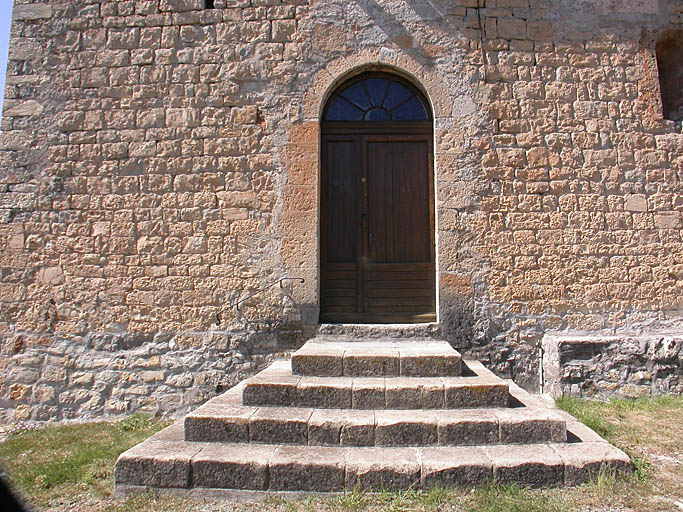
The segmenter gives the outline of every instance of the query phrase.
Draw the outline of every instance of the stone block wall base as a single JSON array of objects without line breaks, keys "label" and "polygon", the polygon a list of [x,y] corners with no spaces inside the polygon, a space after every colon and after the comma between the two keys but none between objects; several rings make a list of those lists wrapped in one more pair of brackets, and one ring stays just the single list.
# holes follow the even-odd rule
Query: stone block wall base
[{"label": "stone block wall base", "polygon": [[683,377],[681,373],[683,366],[683,333],[668,333],[605,335],[548,334],[543,337],[544,358],[543,362],[544,378],[544,391],[554,396],[568,395],[605,398],[616,396],[631,398],[683,393]]}]

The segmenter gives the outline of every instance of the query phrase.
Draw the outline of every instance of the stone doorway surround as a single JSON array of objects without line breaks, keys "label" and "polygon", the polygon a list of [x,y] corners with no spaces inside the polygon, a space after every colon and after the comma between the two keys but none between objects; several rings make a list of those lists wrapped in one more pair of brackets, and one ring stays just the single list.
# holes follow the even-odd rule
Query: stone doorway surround
[{"label": "stone doorway surround", "polygon": [[[308,278],[305,285],[297,289],[295,301],[309,306],[302,311],[302,321],[313,328],[317,326],[320,298],[320,177],[321,140],[320,121],[326,102],[340,84],[359,74],[374,70],[390,72],[409,80],[422,92],[429,102],[433,112],[435,141],[442,137],[453,128],[452,101],[442,78],[434,67],[427,67],[403,54],[386,50],[359,51],[351,56],[330,61],[327,66],[316,73],[306,93],[299,122],[292,124],[289,130],[289,139],[283,150],[283,162],[285,166],[287,183],[284,188],[281,212],[278,221],[278,234],[281,241],[281,258],[283,267]],[[438,181],[441,173],[450,169],[445,165],[448,158],[439,152],[439,143],[435,142],[434,148],[436,263],[437,321],[439,313],[439,294],[446,288],[461,287],[461,279],[441,272],[444,265],[449,266],[449,254],[440,254],[438,227],[440,214],[439,209]]]}]

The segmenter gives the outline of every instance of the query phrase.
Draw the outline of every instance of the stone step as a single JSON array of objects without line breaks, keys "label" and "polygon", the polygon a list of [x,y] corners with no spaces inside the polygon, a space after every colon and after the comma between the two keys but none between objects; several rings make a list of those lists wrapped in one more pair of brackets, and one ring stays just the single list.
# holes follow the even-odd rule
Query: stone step
[{"label": "stone step", "polygon": [[371,377],[394,376],[416,377],[459,376],[462,370],[461,356],[447,341],[421,338],[406,340],[390,340],[359,343],[332,336],[320,336],[309,341],[293,354],[291,362],[292,374],[306,376],[333,377]]},{"label": "stone step", "polygon": [[117,461],[115,472],[116,492],[120,494],[143,488],[195,489],[200,488],[261,491],[339,492],[357,487],[374,490],[430,488],[434,486],[471,486],[489,483],[541,487],[579,484],[595,477],[603,466],[626,472],[631,470],[630,461],[624,453],[605,442],[556,443],[455,447],[347,447],[207,443],[183,441],[183,426],[177,423],[122,454]]},{"label": "stone step", "polygon": [[247,381],[243,394],[243,405],[258,406],[282,406],[336,409],[441,409],[491,407],[507,407],[509,400],[508,384],[479,377],[440,377],[424,378],[390,377],[382,378],[360,377],[304,377],[288,375],[261,375]]},{"label": "stone step", "polygon": [[184,417],[185,441],[213,442],[351,446],[400,446],[513,444],[567,441],[566,422],[560,416],[544,408],[430,410],[363,410],[263,407],[241,407],[227,406],[215,399]]}]

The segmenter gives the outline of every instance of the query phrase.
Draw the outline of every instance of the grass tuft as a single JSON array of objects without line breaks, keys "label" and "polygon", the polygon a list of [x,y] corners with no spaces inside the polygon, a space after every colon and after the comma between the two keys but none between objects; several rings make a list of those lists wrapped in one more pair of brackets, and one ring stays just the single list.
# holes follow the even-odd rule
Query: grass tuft
[{"label": "grass tuft", "polygon": [[366,500],[365,493],[361,490],[359,485],[355,485],[350,493],[346,493],[338,498],[338,502],[343,510],[349,512],[356,512],[365,508]]},{"label": "grass tuft", "polygon": [[573,416],[593,430],[601,436],[608,439],[614,434],[614,427],[610,423],[606,421],[602,412],[604,405],[603,403],[585,400],[569,396],[563,396],[555,400],[557,407],[565,411]]},{"label": "grass tuft", "polygon": [[475,489],[473,496],[473,506],[468,510],[486,512],[563,512],[573,510],[568,502],[562,499],[562,495],[552,491],[531,491],[527,488],[523,488],[516,485],[491,485]]}]

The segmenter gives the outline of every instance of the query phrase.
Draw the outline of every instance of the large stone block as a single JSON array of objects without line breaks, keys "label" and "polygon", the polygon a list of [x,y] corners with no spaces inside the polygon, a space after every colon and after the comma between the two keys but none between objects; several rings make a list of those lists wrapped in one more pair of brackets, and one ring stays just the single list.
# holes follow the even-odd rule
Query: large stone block
[{"label": "large stone block", "polygon": [[548,445],[540,444],[524,445],[505,446],[501,445],[484,447],[485,452],[492,462],[494,480],[495,484],[515,484],[520,486],[541,487],[551,487],[563,484],[564,476],[564,464],[562,460]]},{"label": "large stone block", "polygon": [[384,490],[395,490],[413,488],[420,483],[421,475],[421,466],[416,448],[358,448],[349,451],[346,466],[346,489],[352,489],[358,485],[361,489]]},{"label": "large stone block", "polygon": [[385,397],[386,391],[386,383],[385,379],[377,378],[354,378],[352,384],[352,405],[353,409],[383,409],[387,406]]},{"label": "large stone block", "polygon": [[629,458],[625,453],[606,442],[605,441],[594,442],[572,443],[552,445],[553,450],[559,455],[564,464],[564,484],[568,486],[579,485],[590,481],[598,476],[601,470],[618,474],[623,474],[633,471],[633,466]]},{"label": "large stone block", "polygon": [[534,408],[516,408],[508,410],[498,410],[494,413],[500,423],[500,431],[501,443],[509,444],[518,443],[540,443],[544,442],[563,443],[567,441],[566,422],[555,414],[544,409]]},{"label": "large stone block", "polygon": [[243,404],[248,405],[288,406],[295,404],[298,396],[297,391],[297,386],[301,377],[276,375],[268,375],[252,379],[244,386],[243,397]]},{"label": "large stone block", "polygon": [[437,344],[439,345],[424,343],[426,344],[416,344],[412,346],[402,346],[399,348],[400,356],[400,375],[411,377],[452,376],[459,376],[461,373],[461,356],[449,347],[444,347],[445,344]]},{"label": "large stone block", "polygon": [[249,418],[258,410],[254,408],[241,408],[213,406],[209,407],[204,406],[184,418],[185,440],[190,441],[217,442],[249,442]]},{"label": "large stone block", "polygon": [[346,451],[342,448],[320,447],[279,447],[270,460],[269,469],[269,489],[276,491],[310,491],[325,492],[340,491],[344,488]]},{"label": "large stone block", "polygon": [[343,363],[344,348],[332,343],[318,343],[314,344],[308,343],[292,355],[292,373],[296,375],[302,375],[326,377],[338,377],[343,375]]},{"label": "large stone block", "polygon": [[438,425],[438,445],[481,445],[496,444],[500,442],[499,426],[497,417],[489,411],[467,410],[452,411],[435,411]]},{"label": "large stone block", "polygon": [[115,478],[117,485],[148,486],[159,488],[188,488],[190,484],[191,466],[191,459],[203,449],[204,445],[200,444],[189,445],[181,441],[159,441],[149,440],[122,454],[117,461],[115,469]]},{"label": "large stone block", "polygon": [[359,346],[355,351],[347,350],[344,355],[344,374],[348,376],[369,377],[394,376],[398,376],[400,371],[400,362],[398,349],[392,347],[387,343],[385,347],[380,344],[358,344]]},{"label": "large stone block", "polygon": [[250,417],[249,426],[249,438],[250,442],[274,444],[280,443],[308,445],[308,422],[313,410],[306,409],[293,408],[262,408]]},{"label": "large stone block", "polygon": [[426,447],[419,450],[422,467],[422,488],[441,487],[470,487],[493,481],[493,464],[482,448],[476,447],[444,447],[434,448]]},{"label": "large stone block", "polygon": [[446,408],[500,407],[507,407],[509,400],[508,386],[502,383],[488,382],[482,382],[450,381],[444,378],[445,392],[445,404]]},{"label": "large stone block", "polygon": [[386,409],[421,409],[422,397],[422,388],[417,384],[415,379],[400,377],[388,378],[386,381]]},{"label": "large stone block", "polygon": [[376,411],[375,417],[376,421],[375,432],[375,444],[379,446],[425,446],[437,443],[437,422],[435,413],[421,410],[389,411]]},{"label": "large stone block", "polygon": [[192,482],[194,487],[201,487],[222,489],[266,490],[268,483],[268,469],[270,461],[276,449],[276,446],[251,444],[216,444],[212,443],[201,450],[192,460]]},{"label": "large stone block", "polygon": [[352,405],[352,383],[349,379],[345,380],[337,378],[313,377],[302,377],[297,386],[297,397],[296,402],[299,407],[331,408],[350,409]]}]

